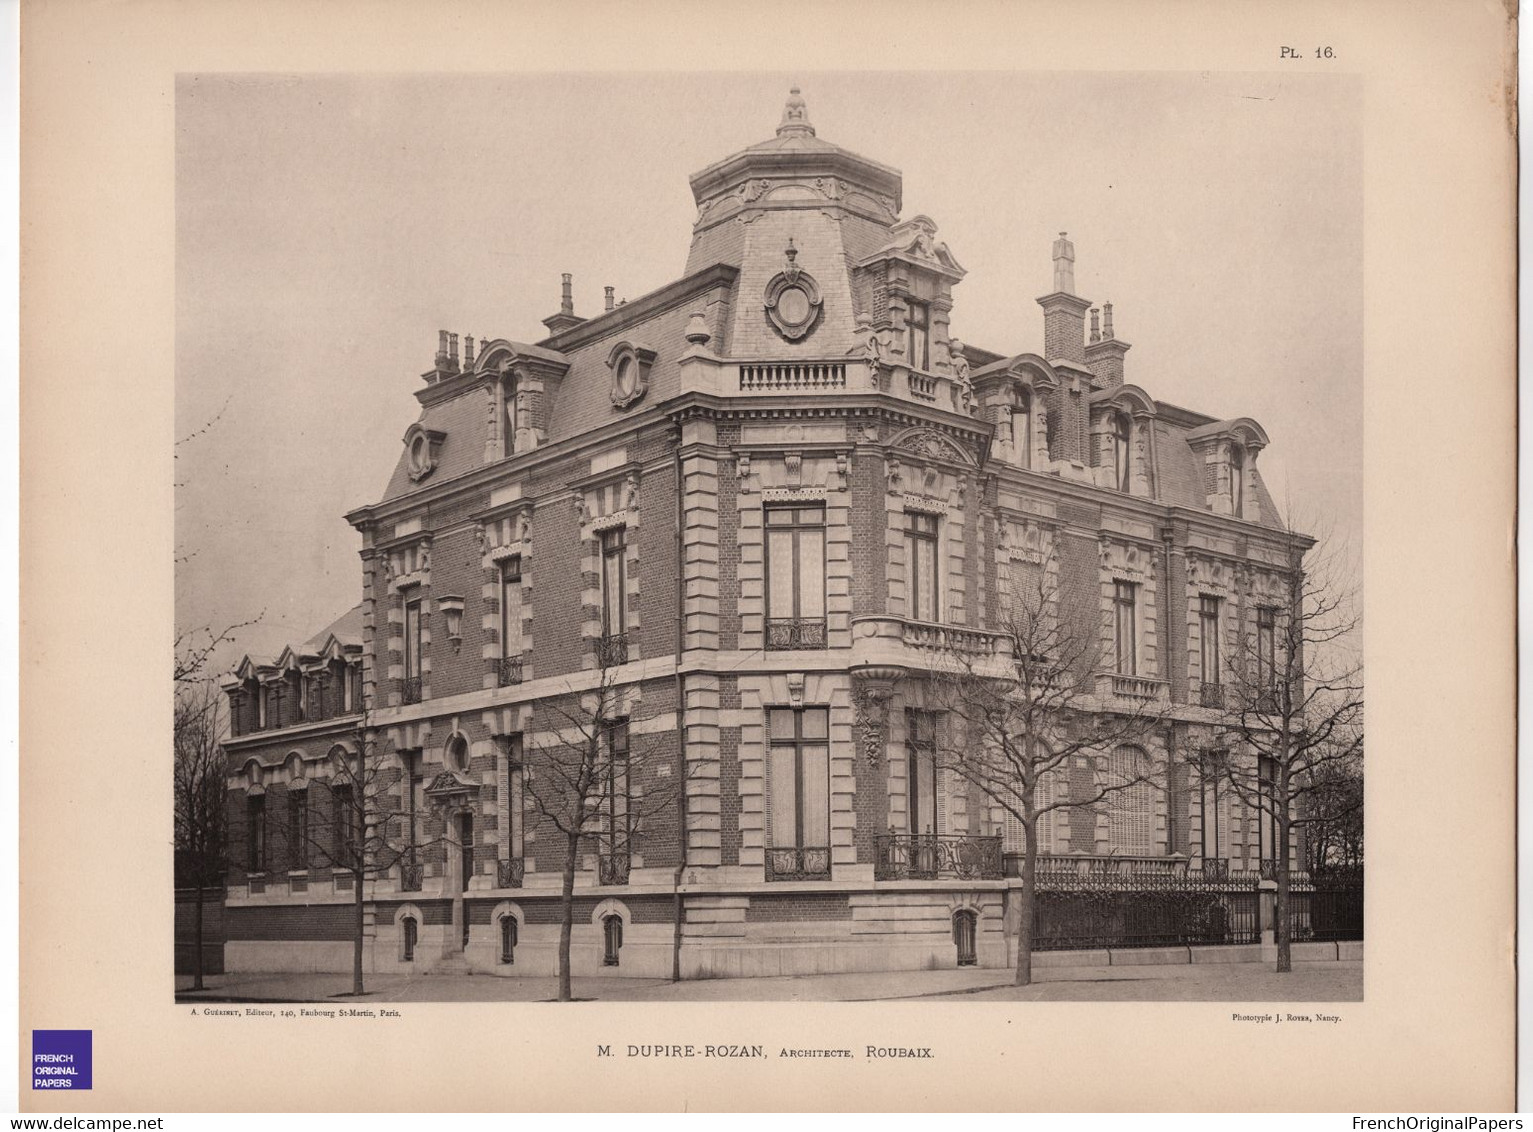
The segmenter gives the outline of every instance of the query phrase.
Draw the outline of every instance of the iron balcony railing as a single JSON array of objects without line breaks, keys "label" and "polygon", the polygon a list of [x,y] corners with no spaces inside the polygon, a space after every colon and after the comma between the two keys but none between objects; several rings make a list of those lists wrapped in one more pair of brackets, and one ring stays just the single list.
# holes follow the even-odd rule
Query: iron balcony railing
[{"label": "iron balcony railing", "polygon": [[401,865],[400,876],[400,891],[417,892],[422,890],[424,877],[424,865],[418,862],[412,863],[406,862]]},{"label": "iron balcony railing", "polygon": [[627,635],[622,633],[604,635],[596,639],[595,646],[598,667],[603,668],[615,667],[627,663],[629,653]]},{"label": "iron balcony railing", "polygon": [[422,679],[417,676],[402,679],[400,684],[401,702],[404,705],[419,704],[422,699]]},{"label": "iron balcony railing", "polygon": [[774,618],[766,622],[766,647],[771,650],[796,649],[823,649],[827,647],[826,622],[822,619]]},{"label": "iron balcony railing", "polygon": [[497,885],[501,888],[520,888],[523,883],[525,872],[525,861],[521,858],[512,858],[497,860]]},{"label": "iron balcony railing", "polygon": [[891,833],[878,835],[876,839],[875,880],[942,879],[999,879],[1003,876],[1002,838],[998,835],[932,834]]},{"label": "iron balcony railing", "polygon": [[831,855],[829,847],[774,847],[767,850],[768,880],[829,879],[831,874]]},{"label": "iron balcony railing", "polygon": [[1210,683],[1203,683],[1200,688],[1200,707],[1219,710],[1223,709],[1225,701],[1224,696],[1224,689],[1222,685]]},{"label": "iron balcony railing", "polygon": [[498,666],[498,682],[501,687],[521,684],[523,677],[523,658],[518,654],[517,656],[507,656],[500,658]]}]

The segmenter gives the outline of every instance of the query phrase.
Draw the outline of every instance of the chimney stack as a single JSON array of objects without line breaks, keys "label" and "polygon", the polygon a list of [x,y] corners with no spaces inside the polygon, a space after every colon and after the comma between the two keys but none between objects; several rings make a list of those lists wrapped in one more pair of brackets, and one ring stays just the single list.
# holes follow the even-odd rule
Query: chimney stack
[{"label": "chimney stack", "polygon": [[458,351],[458,335],[455,333],[449,333],[448,338],[449,343],[448,356],[448,369],[452,372],[459,372]]},{"label": "chimney stack", "polygon": [[615,309],[614,286],[606,286],[604,289],[605,304],[604,309],[609,312]]},{"label": "chimney stack", "polygon": [[1090,326],[1089,343],[1095,343],[1101,340],[1101,333],[1099,325],[1099,309],[1094,307],[1090,311]]},{"label": "chimney stack", "polygon": [[561,305],[558,313],[542,320],[550,335],[555,336],[587,320],[575,315],[572,294],[572,274],[562,273]]},{"label": "chimney stack", "polygon": [[1104,389],[1124,384],[1124,356],[1131,346],[1116,339],[1113,324],[1112,302],[1104,302],[1102,306],[1103,326],[1100,340],[1094,339],[1085,349],[1086,362]]},{"label": "chimney stack", "polygon": [[444,330],[439,330],[439,343],[435,358],[435,369],[439,371],[446,371],[448,358],[448,332]]},{"label": "chimney stack", "polygon": [[464,335],[464,342],[463,365],[466,371],[473,368],[475,353],[474,338],[470,335]]},{"label": "chimney stack", "polygon": [[1090,301],[1074,294],[1075,283],[1074,270],[1075,250],[1064,231],[1053,244],[1053,275],[1054,291],[1037,299],[1045,314],[1045,357],[1051,361],[1064,361],[1079,364],[1085,362],[1085,314],[1090,305]]}]

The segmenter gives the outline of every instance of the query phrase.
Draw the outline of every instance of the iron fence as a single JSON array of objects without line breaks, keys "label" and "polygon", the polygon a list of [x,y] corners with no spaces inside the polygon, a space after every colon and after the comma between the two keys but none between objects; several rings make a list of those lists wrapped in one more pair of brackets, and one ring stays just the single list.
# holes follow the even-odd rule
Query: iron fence
[{"label": "iron fence", "polygon": [[767,850],[768,880],[829,879],[831,874],[831,856],[829,847],[781,847]]},{"label": "iron fence", "polygon": [[629,881],[632,860],[630,852],[626,851],[603,852],[598,855],[598,884],[603,885],[626,885]]},{"label": "iron fence", "polygon": [[772,650],[791,649],[822,649],[827,647],[826,624],[823,619],[809,619],[787,618],[783,619],[768,619],[767,624],[767,648]]},{"label": "iron fence", "polygon": [[1034,908],[1034,949],[1043,950],[1244,944],[1260,942],[1259,897],[1256,890],[1184,882],[1156,884],[1137,880],[1133,885],[1108,881],[1039,890]]},{"label": "iron fence", "polygon": [[1289,897],[1289,921],[1292,940],[1296,942],[1320,942],[1355,941],[1364,939],[1364,891],[1361,872],[1343,873],[1317,872],[1311,879],[1309,891],[1292,891]]},{"label": "iron fence", "polygon": [[614,667],[628,663],[628,639],[625,633],[615,633],[596,638],[596,656],[598,667],[603,668]]},{"label": "iron fence", "polygon": [[418,704],[422,699],[422,681],[420,677],[402,678],[400,687],[401,691],[401,703],[405,705]]},{"label": "iron fence", "polygon": [[523,680],[523,658],[518,655],[500,658],[498,666],[498,682],[501,687],[520,684]]},{"label": "iron fence", "polygon": [[401,891],[422,891],[424,877],[424,864],[417,862],[413,863],[405,862],[400,865],[400,883]]},{"label": "iron fence", "polygon": [[521,858],[512,858],[497,860],[497,886],[501,888],[518,888],[522,886],[525,873],[525,861]]},{"label": "iron fence", "polygon": [[1002,840],[1001,836],[896,833],[878,835],[876,839],[875,880],[930,879],[998,879],[1003,875]]}]

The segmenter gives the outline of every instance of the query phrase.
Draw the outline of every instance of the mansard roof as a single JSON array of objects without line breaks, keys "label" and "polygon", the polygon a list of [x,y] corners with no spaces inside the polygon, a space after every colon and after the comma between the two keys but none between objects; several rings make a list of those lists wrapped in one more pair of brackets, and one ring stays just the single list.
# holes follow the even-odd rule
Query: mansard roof
[{"label": "mansard roof", "polygon": [[282,672],[318,658],[339,656],[347,652],[359,652],[363,646],[363,619],[364,605],[359,603],[317,633],[301,643],[285,645],[276,655],[258,654],[246,654],[225,679],[223,684],[240,683],[256,678],[262,673]]}]

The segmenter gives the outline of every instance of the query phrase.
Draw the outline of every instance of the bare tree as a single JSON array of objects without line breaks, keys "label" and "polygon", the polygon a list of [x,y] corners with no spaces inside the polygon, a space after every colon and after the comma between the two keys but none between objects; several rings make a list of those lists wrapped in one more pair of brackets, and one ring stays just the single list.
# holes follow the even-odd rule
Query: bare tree
[{"label": "bare tree", "polygon": [[564,839],[558,967],[558,1001],[570,1001],[574,887],[584,846],[595,840],[600,883],[626,884],[643,820],[678,805],[684,779],[683,758],[666,756],[661,737],[638,726],[653,716],[636,716],[636,687],[620,685],[610,664],[608,642],[603,639],[596,685],[588,690],[572,690],[539,703],[552,726],[531,743],[526,789],[542,824],[554,828]]},{"label": "bare tree", "polygon": [[222,887],[226,871],[227,815],[225,759],[221,743],[223,735],[222,699],[218,686],[207,678],[186,681],[178,686],[173,715],[175,872],[177,887],[190,887],[194,894],[194,990],[204,989],[204,926],[203,911],[205,892]]},{"label": "bare tree", "polygon": [[[1287,562],[1279,589],[1245,619],[1224,675],[1226,716],[1220,740],[1229,753],[1216,770],[1244,805],[1264,815],[1273,832],[1271,872],[1276,882],[1276,971],[1291,972],[1292,922],[1290,912],[1293,869],[1290,843],[1294,829],[1341,817],[1348,807],[1336,808],[1331,776],[1341,770],[1360,774],[1364,736],[1360,617],[1348,579],[1352,572],[1344,554],[1331,544],[1287,529],[1284,540]],[[1353,798],[1361,806],[1361,790]]]},{"label": "bare tree", "polygon": [[1308,797],[1304,815],[1309,823],[1305,830],[1303,866],[1313,877],[1333,869],[1360,871],[1364,862],[1363,760],[1360,753],[1355,761],[1339,762],[1320,768],[1313,776],[1313,791]]},{"label": "bare tree", "polygon": [[[1132,680],[1128,696],[1115,695],[1111,676],[1098,681],[1103,649],[1100,619],[1095,609],[1062,609],[1057,590],[1042,568],[1011,570],[1011,598],[991,625],[996,637],[992,652],[948,654],[946,663],[932,669],[930,685],[941,708],[959,721],[964,736],[937,752],[937,763],[974,787],[1022,826],[1024,842],[1015,984],[1031,984],[1040,822],[1048,814],[1098,810],[1134,787],[1158,784],[1161,771],[1148,758],[1128,763],[1102,755],[1141,740],[1164,720],[1165,707],[1156,695],[1143,695]],[[1078,795],[1069,790],[1069,770],[1080,756],[1089,757],[1095,770],[1090,790]]]}]

